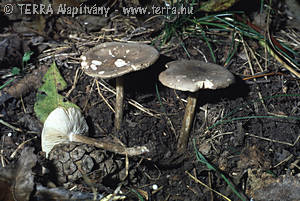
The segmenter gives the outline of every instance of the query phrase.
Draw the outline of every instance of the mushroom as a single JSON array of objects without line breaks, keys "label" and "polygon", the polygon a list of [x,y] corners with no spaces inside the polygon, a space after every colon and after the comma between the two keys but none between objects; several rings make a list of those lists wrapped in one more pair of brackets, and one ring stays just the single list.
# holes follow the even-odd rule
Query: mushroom
[{"label": "mushroom", "polygon": [[46,154],[47,158],[49,153],[56,144],[74,142],[84,143],[116,153],[131,156],[143,154],[149,152],[148,148],[145,146],[127,147],[106,140],[99,140],[83,135],[88,132],[88,126],[82,114],[81,113],[80,109],[73,107],[67,109],[62,107],[58,107],[50,113],[44,123],[41,138],[42,145],[42,149]]},{"label": "mushroom", "polygon": [[188,97],[184,116],[180,133],[178,140],[177,148],[179,152],[185,151],[187,146],[189,135],[193,120],[198,95],[197,91],[201,89],[211,89],[213,90],[227,87],[234,82],[235,79],[232,73],[225,68],[221,66],[211,63],[206,63],[202,61],[194,60],[182,60],[178,61],[173,61],[166,64],[167,69],[159,74],[159,78],[160,82],[164,85],[170,88],[178,90],[191,92]]},{"label": "mushroom", "polygon": [[95,47],[91,49],[87,52],[81,56],[82,61],[81,64],[83,70],[88,76],[103,78],[103,79],[116,78],[116,93],[115,116],[115,127],[117,131],[120,129],[122,121],[123,113],[124,86],[123,79],[123,75],[134,71],[138,71],[146,68],[153,64],[158,58],[159,54],[157,50],[153,47],[145,44],[135,43],[107,42]]}]

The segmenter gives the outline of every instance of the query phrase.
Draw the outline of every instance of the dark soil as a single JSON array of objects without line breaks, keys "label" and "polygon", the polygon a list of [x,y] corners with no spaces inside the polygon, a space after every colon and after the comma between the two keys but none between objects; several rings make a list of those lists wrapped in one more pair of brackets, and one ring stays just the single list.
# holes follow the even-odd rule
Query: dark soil
[{"label": "dark soil", "polygon": [[[208,186],[233,200],[239,200],[221,177],[222,173],[233,182],[238,191],[249,198],[254,195],[253,189],[254,184],[249,181],[250,175],[261,178],[264,172],[274,177],[285,175],[295,176],[300,173],[299,164],[300,149],[299,142],[300,125],[299,118],[300,114],[299,81],[270,55],[267,71],[276,73],[269,76],[246,80],[242,79],[252,74],[247,60],[235,55],[227,67],[236,77],[236,83],[225,89],[212,91],[204,90],[199,92],[198,104],[187,151],[180,155],[176,150],[177,142],[188,94],[165,87],[158,80],[159,73],[163,71],[167,62],[179,59],[193,59],[213,61],[206,43],[195,36],[190,36],[179,41],[176,37],[171,39],[169,47],[165,48],[155,45],[162,53],[158,61],[148,69],[125,76],[125,107],[122,128],[118,133],[114,129],[114,114],[99,95],[94,79],[86,75],[80,69],[76,86],[67,99],[80,106],[89,125],[89,136],[100,139],[104,137],[116,137],[128,147],[140,145],[151,145],[151,152],[147,155],[129,158],[130,169],[135,171],[135,178],[128,178],[124,181],[103,180],[102,183],[93,182],[99,193],[107,194],[112,192],[123,182],[122,190],[130,200],[139,200],[133,190],[142,190],[148,193],[148,200],[224,200],[188,175],[190,174]],[[102,42],[113,40],[113,38],[99,36],[99,33],[89,33],[72,29],[64,25],[65,32],[60,32],[57,26],[61,17],[57,16],[52,18],[46,18],[54,29],[43,32],[44,41],[33,47],[30,37],[15,33],[7,27],[1,32],[1,40],[5,39],[5,33],[22,42],[26,48],[13,47],[20,56],[30,48],[34,53],[23,74],[17,77],[17,81],[42,66],[49,66],[55,61],[62,75],[69,85],[68,89],[59,93],[66,95],[72,87],[76,71],[80,67],[79,58],[82,53],[91,47]],[[41,166],[49,163],[42,153],[40,144],[42,124],[36,117],[33,107],[36,100],[37,87],[18,98],[9,98],[0,104],[1,120],[21,129],[21,132],[0,123],[1,143],[1,156],[7,165],[18,159],[18,154],[13,158],[9,158],[20,144],[30,139],[24,146],[33,146],[39,159],[35,173],[35,181],[46,185],[52,178],[41,175]],[[217,57],[217,63],[223,65],[227,52],[231,46],[231,36],[226,34],[212,35],[214,52]],[[116,98],[105,86],[114,90],[115,84],[114,80],[98,80],[101,92],[112,107]],[[46,58],[46,53],[36,49],[47,43],[47,49],[54,47],[68,47],[62,52],[70,55]],[[256,52],[259,64],[264,65],[265,50],[252,41],[248,42]],[[138,41],[151,41],[160,35],[158,33],[142,34],[131,39]],[[217,173],[211,170],[197,159],[197,150],[220,172]],[[91,40],[83,43],[67,38],[68,34],[73,34],[78,31],[78,37]],[[148,110],[151,114],[146,113],[128,102],[134,100]],[[109,22],[118,29],[119,34],[128,32],[122,29],[122,22]],[[91,188],[81,179],[75,185],[82,185],[84,190],[91,192]],[[2,76],[10,72],[10,68],[4,68],[0,70]],[[256,73],[261,71],[254,61],[253,71]],[[189,58],[180,42],[183,42],[190,56]],[[160,187],[157,191],[152,189],[153,183]],[[76,18],[68,18],[74,26]],[[60,54],[53,48],[50,54]],[[120,156],[118,160],[125,162],[125,158]],[[12,66],[12,59],[5,63]],[[122,20],[128,20],[127,16],[121,16]],[[139,20],[130,22],[134,25]],[[8,79],[1,79],[3,83]],[[93,38],[97,36],[101,39]]]}]

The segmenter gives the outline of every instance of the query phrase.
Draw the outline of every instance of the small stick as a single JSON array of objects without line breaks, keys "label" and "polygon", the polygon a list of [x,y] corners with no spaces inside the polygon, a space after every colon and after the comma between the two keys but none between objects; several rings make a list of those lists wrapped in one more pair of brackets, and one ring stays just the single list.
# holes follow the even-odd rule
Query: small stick
[{"label": "small stick", "polygon": [[8,162],[9,164],[9,162],[5,157],[3,153],[4,151],[2,148],[0,152],[1,159],[1,163],[2,167],[5,167]]},{"label": "small stick", "polygon": [[[249,53],[248,54],[247,48],[247,46],[249,50],[251,49],[242,38],[242,42],[244,49],[245,52],[247,57],[248,62],[252,76],[254,76],[255,75],[252,64]],[[260,91],[261,91],[259,86],[257,85],[256,84],[256,89],[259,91],[257,92],[261,102],[266,112],[267,110],[268,112],[268,110],[263,99],[262,95]],[[256,81],[256,78],[253,78],[254,81]],[[261,70],[263,71],[262,68]]]},{"label": "small stick", "polygon": [[[135,107],[145,113],[151,116],[158,118],[160,115],[157,111],[156,113],[158,114],[153,114],[153,113],[149,111],[150,110],[146,108],[134,100],[133,99],[129,99],[128,102],[131,105]],[[105,85],[99,81],[97,81],[99,84],[107,90],[115,95],[116,95],[116,92]]]},{"label": "small stick", "polygon": [[111,106],[107,100],[103,95],[101,92],[99,85],[100,84],[96,81],[97,90],[99,95],[107,105],[112,111],[114,114],[115,112],[115,111],[112,106]]},{"label": "small stick", "polygon": [[14,158],[18,151],[24,147],[24,145],[32,140],[37,138],[37,136],[34,137],[21,143],[11,155],[10,157],[11,159]]},{"label": "small stick", "polygon": [[6,122],[1,119],[0,118],[0,123],[16,131],[21,132],[23,131],[21,129],[11,125],[12,124],[10,124]]},{"label": "small stick", "polygon": [[83,110],[84,112],[88,104],[89,99],[93,90],[94,85],[96,81],[97,80],[93,80],[93,82],[89,91],[88,95],[86,99],[86,101],[83,108]]},{"label": "small stick", "polygon": [[27,113],[24,103],[22,96],[20,98],[22,106],[24,113]]},{"label": "small stick", "polygon": [[[260,40],[259,43],[261,46],[266,47],[268,51],[278,62],[282,64],[284,68],[288,70],[297,77],[300,78],[300,73],[298,72],[290,66],[273,51],[264,41]],[[289,62],[289,64],[294,65],[292,62]]]},{"label": "small stick", "polygon": [[256,78],[268,76],[277,75],[285,75],[283,73],[279,72],[271,72],[269,73],[262,74],[258,75],[255,75],[243,78],[243,80],[247,80]]},{"label": "small stick", "polygon": [[68,98],[71,93],[76,87],[77,81],[78,81],[78,77],[79,69],[81,68],[78,68],[75,73],[74,80],[73,84],[71,88],[67,93],[65,97],[67,97]]}]

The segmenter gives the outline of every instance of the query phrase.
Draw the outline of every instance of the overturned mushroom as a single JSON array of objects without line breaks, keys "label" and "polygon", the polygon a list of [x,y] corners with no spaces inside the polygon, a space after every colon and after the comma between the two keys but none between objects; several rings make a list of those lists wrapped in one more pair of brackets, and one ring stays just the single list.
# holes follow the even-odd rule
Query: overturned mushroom
[{"label": "overturned mushroom", "polygon": [[157,50],[153,47],[148,45],[136,43],[107,42],[93,48],[81,56],[82,61],[81,64],[83,71],[88,75],[93,77],[97,77],[107,79],[112,78],[116,78],[116,93],[115,116],[115,126],[116,130],[119,130],[121,126],[123,114],[124,85],[123,80],[123,75],[134,71],[138,71],[146,68],[153,64],[158,58],[159,54]]},{"label": "overturned mushroom", "polygon": [[67,109],[60,107],[58,107],[49,114],[44,124],[41,137],[42,141],[42,149],[46,154],[47,158],[49,153],[56,144],[72,142],[78,142],[88,144],[114,153],[126,155],[131,156],[143,154],[149,152],[148,148],[146,146],[142,146],[132,147],[128,148],[120,144],[114,143],[109,141],[99,140],[85,136],[83,135],[88,132],[88,126],[80,110],[76,108],[71,107]]},{"label": "overturned mushroom", "polygon": [[183,60],[179,61],[173,61],[166,64],[167,69],[159,74],[159,79],[162,84],[170,88],[183,91],[187,91],[191,92],[188,97],[187,104],[181,130],[178,141],[177,148],[180,152],[185,151],[187,146],[189,135],[193,120],[196,105],[198,96],[196,92],[200,89],[211,89],[213,90],[227,87],[234,82],[234,75],[225,68],[221,66],[214,64],[196,60]]}]

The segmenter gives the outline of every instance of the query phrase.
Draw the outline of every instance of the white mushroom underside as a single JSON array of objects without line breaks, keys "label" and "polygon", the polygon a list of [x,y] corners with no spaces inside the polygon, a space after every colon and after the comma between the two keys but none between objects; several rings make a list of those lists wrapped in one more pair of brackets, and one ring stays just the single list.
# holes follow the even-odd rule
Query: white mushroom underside
[{"label": "white mushroom underside", "polygon": [[88,126],[81,112],[78,108],[74,108],[72,107],[67,109],[60,107],[58,107],[50,113],[44,123],[42,134],[41,139],[42,137],[42,150],[46,153],[46,157],[48,154],[55,145],[61,143],[70,141],[70,137],[74,134],[85,134],[88,130]]},{"label": "white mushroom underside", "polygon": [[207,79],[204,81],[197,81],[194,79],[193,78],[192,82],[186,83],[185,84],[183,80],[177,79],[176,82],[169,82],[168,86],[172,88],[174,88],[185,91],[189,91],[194,92],[198,90],[199,89],[215,89],[215,87],[213,83],[209,80]]}]

